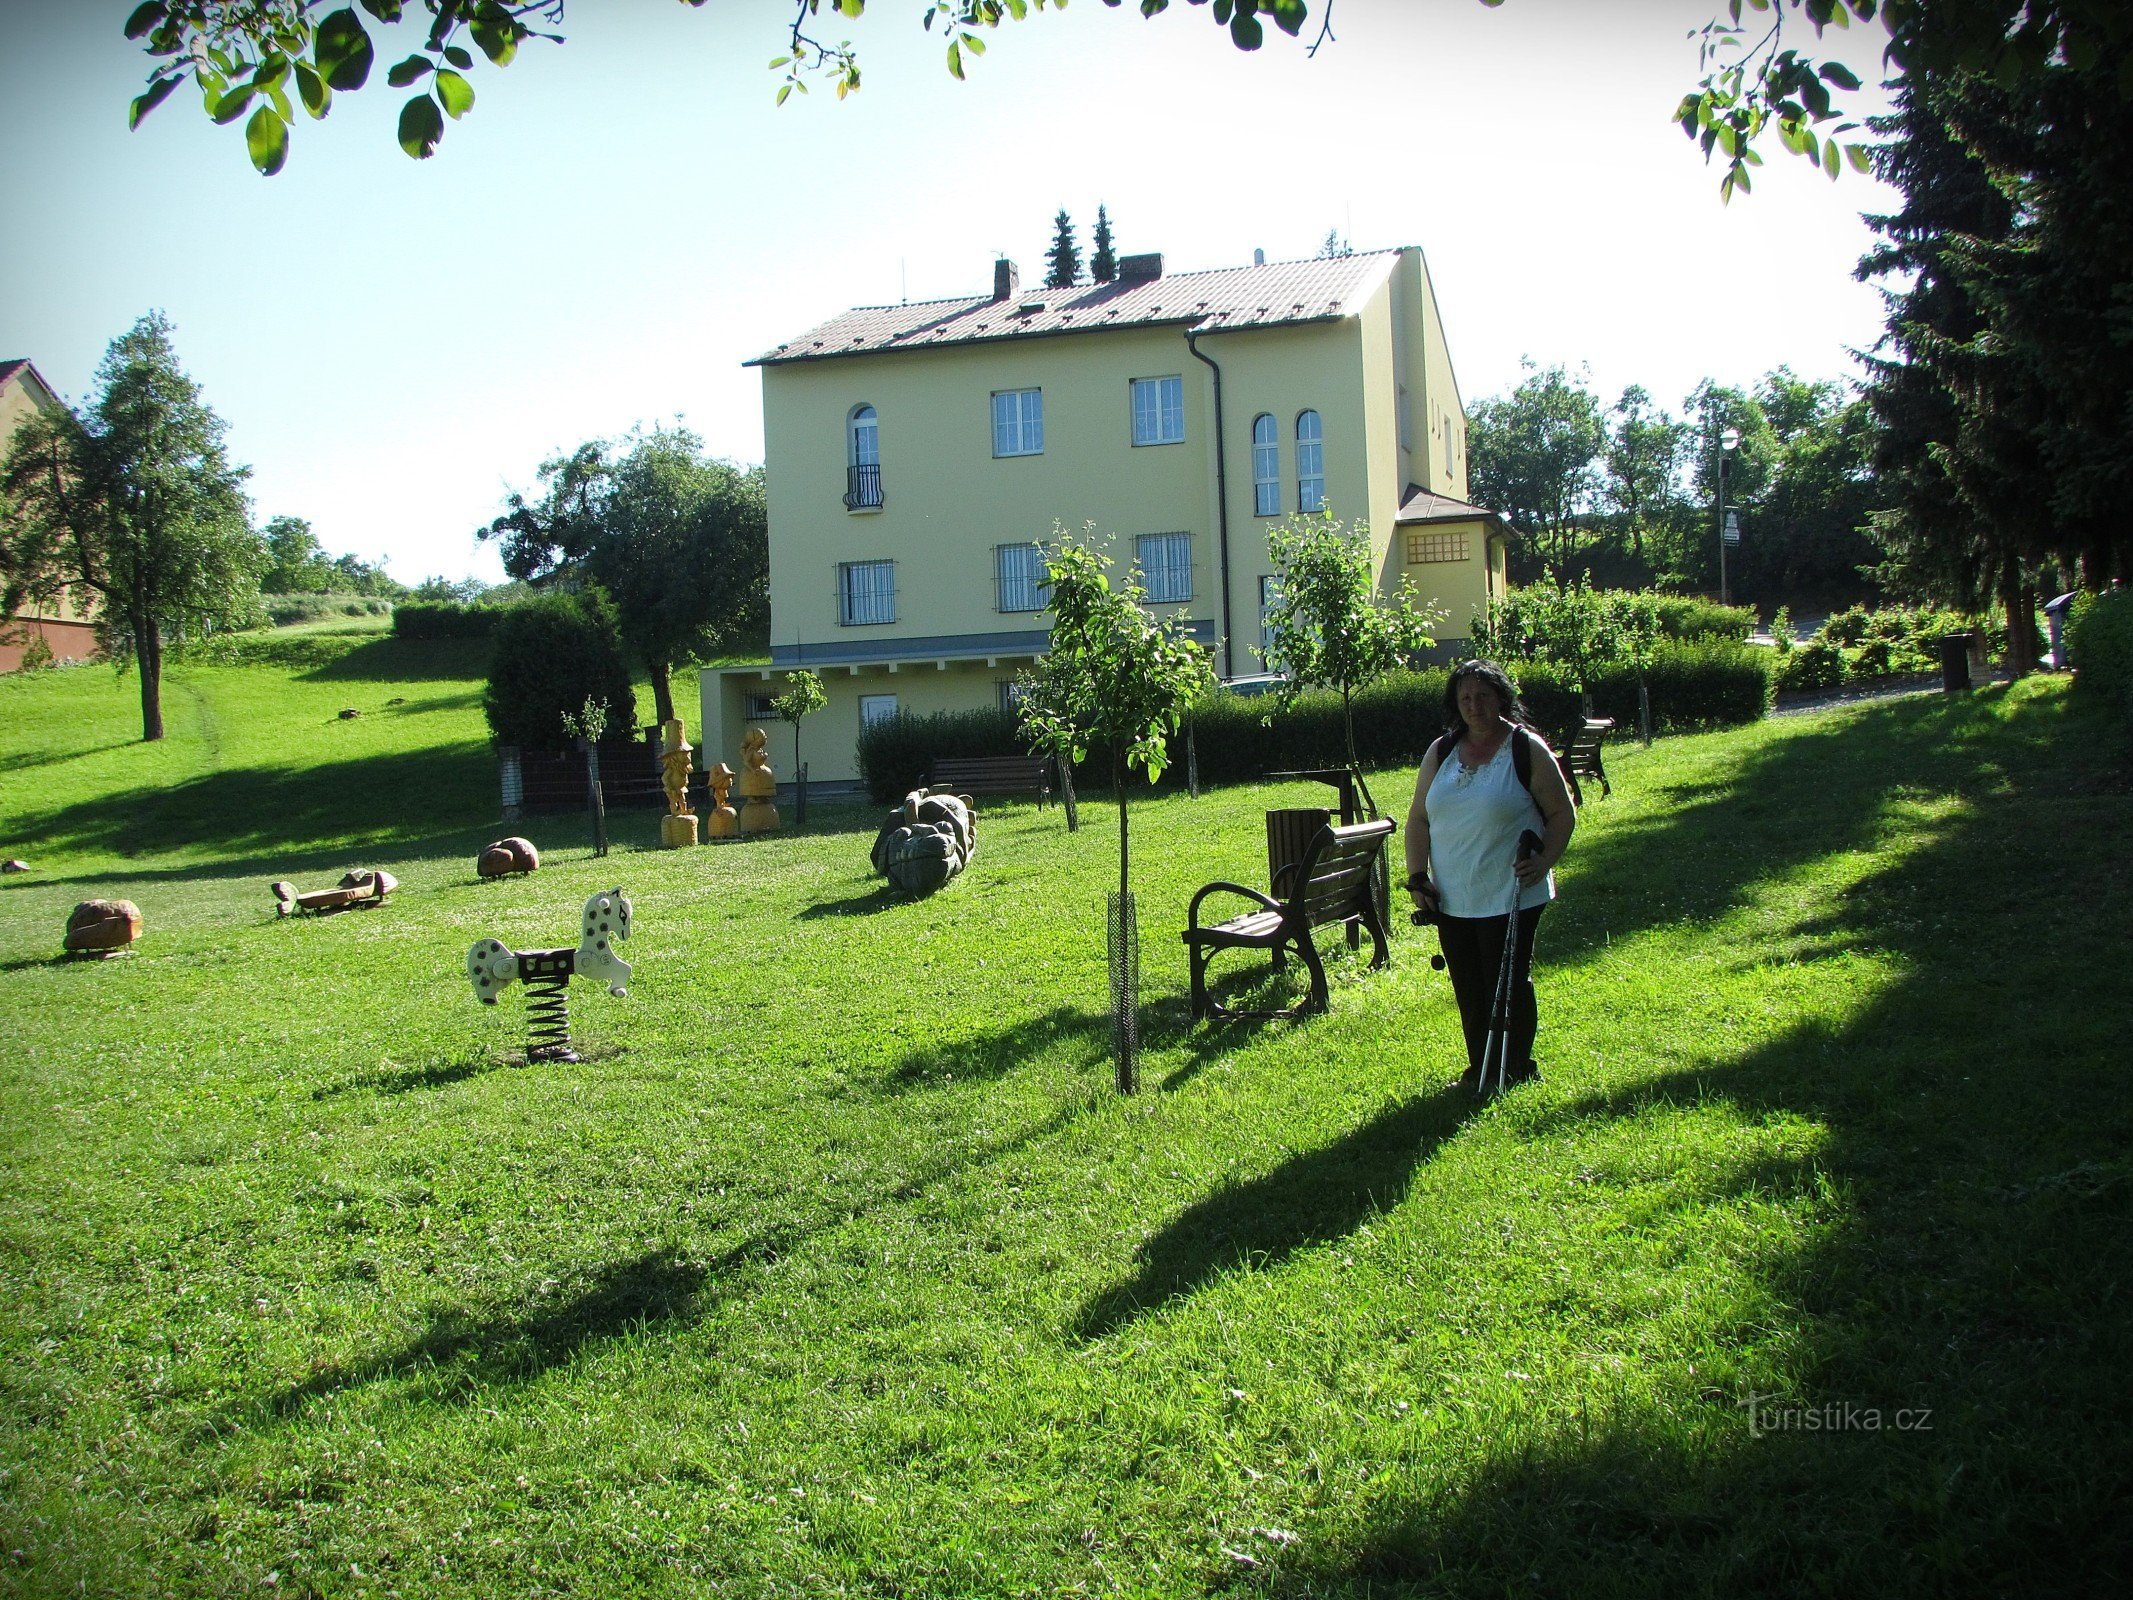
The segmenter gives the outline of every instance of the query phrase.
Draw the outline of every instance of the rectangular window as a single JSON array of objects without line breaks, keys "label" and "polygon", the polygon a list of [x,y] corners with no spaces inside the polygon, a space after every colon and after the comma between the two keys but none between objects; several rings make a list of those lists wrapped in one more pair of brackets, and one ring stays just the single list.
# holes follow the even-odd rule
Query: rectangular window
[{"label": "rectangular window", "polygon": [[1469,554],[1469,535],[1464,532],[1409,532],[1406,541],[1406,560],[1408,564],[1455,562],[1465,561]]},{"label": "rectangular window", "polygon": [[863,694],[858,697],[858,709],[861,728],[865,728],[895,718],[899,713],[898,696],[892,694]]},{"label": "rectangular window", "polygon": [[1259,653],[1263,665],[1272,670],[1272,663],[1269,657],[1272,642],[1268,621],[1269,613],[1279,603],[1280,593],[1278,579],[1271,575],[1262,575],[1259,580],[1259,604],[1260,612]]},{"label": "rectangular window", "polygon": [[770,693],[749,691],[745,695],[744,720],[754,723],[777,720],[777,713],[772,703],[773,697]]},{"label": "rectangular window", "polygon": [[1018,679],[1003,679],[997,681],[997,693],[999,709],[1010,716],[1018,715],[1027,697],[1027,687]]},{"label": "rectangular window", "polygon": [[1044,553],[1041,546],[1031,543],[999,545],[995,550],[997,609],[1002,612],[1025,612],[1042,610],[1047,604]]},{"label": "rectangular window", "polygon": [[1272,417],[1263,415],[1259,420],[1264,426],[1255,425],[1252,451],[1255,503],[1255,514],[1261,516],[1278,516],[1282,510],[1279,475],[1279,449]]},{"label": "rectangular window", "polygon": [[1137,446],[1177,443],[1184,440],[1182,377],[1168,377],[1131,380],[1133,444]]},{"label": "rectangular window", "polygon": [[1138,536],[1137,545],[1137,565],[1150,602],[1177,602],[1190,600],[1192,596],[1191,543],[1189,532],[1170,532]]},{"label": "rectangular window", "polygon": [[1003,457],[1040,454],[1044,448],[1041,388],[995,392],[992,397],[993,455]]},{"label": "rectangular window", "polygon": [[894,561],[842,563],[838,569],[838,622],[845,626],[891,623],[895,621]]}]

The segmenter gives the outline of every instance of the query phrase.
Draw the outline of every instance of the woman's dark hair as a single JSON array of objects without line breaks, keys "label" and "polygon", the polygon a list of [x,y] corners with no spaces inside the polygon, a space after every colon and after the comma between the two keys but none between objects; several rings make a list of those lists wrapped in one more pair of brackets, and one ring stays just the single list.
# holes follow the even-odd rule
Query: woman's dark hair
[{"label": "woman's dark hair", "polygon": [[1504,669],[1492,661],[1477,658],[1467,660],[1453,669],[1447,682],[1444,699],[1447,733],[1462,733],[1466,725],[1458,709],[1458,695],[1463,680],[1477,677],[1495,691],[1503,707],[1503,713],[1512,723],[1529,724],[1530,716],[1519,697],[1517,685]]}]

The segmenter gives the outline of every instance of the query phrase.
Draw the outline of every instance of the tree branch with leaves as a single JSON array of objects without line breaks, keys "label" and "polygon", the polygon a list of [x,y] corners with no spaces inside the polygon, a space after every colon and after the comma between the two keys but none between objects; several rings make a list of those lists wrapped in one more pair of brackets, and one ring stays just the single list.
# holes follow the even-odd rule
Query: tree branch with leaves
[{"label": "tree branch with leaves", "polygon": [[1323,687],[1340,694],[1347,759],[1370,817],[1380,815],[1361,772],[1353,724],[1353,699],[1358,692],[1432,648],[1443,612],[1423,602],[1411,579],[1404,578],[1389,598],[1380,599],[1369,532],[1362,524],[1349,528],[1329,514],[1289,518],[1268,530],[1276,596],[1266,615],[1268,667],[1286,675],[1276,704],[1286,710],[1306,687]]}]

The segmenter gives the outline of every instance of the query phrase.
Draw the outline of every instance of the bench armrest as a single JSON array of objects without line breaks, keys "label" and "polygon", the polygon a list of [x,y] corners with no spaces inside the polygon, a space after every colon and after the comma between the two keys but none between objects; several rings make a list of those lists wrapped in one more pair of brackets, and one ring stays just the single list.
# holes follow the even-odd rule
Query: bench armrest
[{"label": "bench armrest", "polygon": [[1209,895],[1218,891],[1230,892],[1252,900],[1264,909],[1278,912],[1282,909],[1279,903],[1258,891],[1236,883],[1227,881],[1217,881],[1208,884],[1195,893],[1188,907],[1188,928],[1198,929],[1197,913],[1202,901]]}]

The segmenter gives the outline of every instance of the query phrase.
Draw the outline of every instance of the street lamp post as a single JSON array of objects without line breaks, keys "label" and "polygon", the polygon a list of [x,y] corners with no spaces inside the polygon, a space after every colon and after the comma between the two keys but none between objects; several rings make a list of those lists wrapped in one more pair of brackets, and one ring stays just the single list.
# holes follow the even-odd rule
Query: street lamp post
[{"label": "street lamp post", "polygon": [[1737,452],[1741,437],[1737,428],[1727,427],[1720,436],[1721,452],[1718,474],[1718,523],[1721,588],[1721,604],[1730,604],[1726,559],[1726,546],[1730,540],[1737,540],[1737,533],[1729,523],[1727,504],[1730,468]]}]

